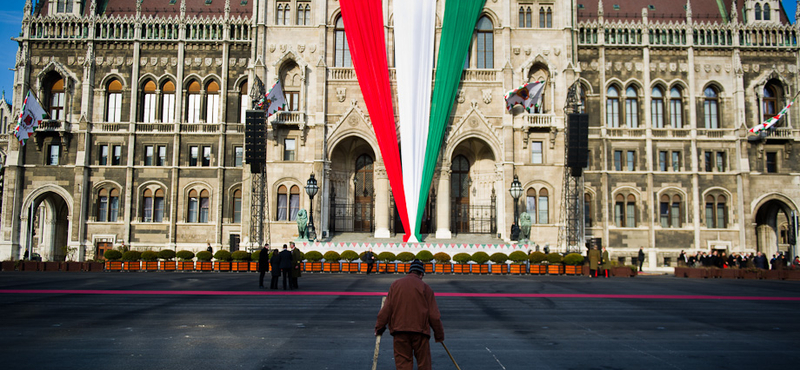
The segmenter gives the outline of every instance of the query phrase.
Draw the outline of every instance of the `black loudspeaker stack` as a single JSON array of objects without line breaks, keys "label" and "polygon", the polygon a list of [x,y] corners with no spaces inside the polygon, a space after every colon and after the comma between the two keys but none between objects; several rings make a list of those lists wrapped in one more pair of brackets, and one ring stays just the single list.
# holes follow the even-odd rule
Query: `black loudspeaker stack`
[{"label": "black loudspeaker stack", "polygon": [[574,176],[580,176],[582,172],[583,168],[587,167],[588,163],[588,115],[584,113],[568,114],[567,139],[567,166],[571,169]]},{"label": "black loudspeaker stack", "polygon": [[266,142],[267,130],[265,112],[261,110],[246,110],[245,135],[245,161],[251,165],[251,173],[259,173],[263,172],[264,167],[266,160]]}]

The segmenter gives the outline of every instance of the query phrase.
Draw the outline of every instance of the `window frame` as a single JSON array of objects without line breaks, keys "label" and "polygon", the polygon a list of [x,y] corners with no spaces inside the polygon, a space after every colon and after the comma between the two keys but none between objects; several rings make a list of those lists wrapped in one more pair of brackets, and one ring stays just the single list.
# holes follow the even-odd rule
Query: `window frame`
[{"label": "window frame", "polygon": [[[476,42],[476,69],[494,69],[494,27],[493,23],[489,17],[485,15],[481,16],[476,24],[475,32]],[[486,27],[488,22],[488,29]]]}]

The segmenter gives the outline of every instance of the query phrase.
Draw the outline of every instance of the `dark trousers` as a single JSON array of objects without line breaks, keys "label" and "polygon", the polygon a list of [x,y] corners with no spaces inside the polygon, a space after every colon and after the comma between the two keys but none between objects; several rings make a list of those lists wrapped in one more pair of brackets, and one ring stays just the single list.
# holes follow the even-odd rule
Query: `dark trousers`
[{"label": "dark trousers", "polygon": [[290,278],[291,274],[291,268],[282,268],[281,271],[283,279],[283,289],[286,290],[287,290],[287,282]]},{"label": "dark trousers", "polygon": [[270,289],[278,289],[278,285],[279,275],[274,275],[274,273],[271,277],[271,280]]},{"label": "dark trousers", "polygon": [[263,281],[264,283],[264,278],[266,271],[263,271],[263,270],[259,272],[259,287],[262,288],[264,287]]},{"label": "dark trousers", "polygon": [[374,263],[367,263],[367,270],[366,274],[370,274],[373,268]]},{"label": "dark trousers", "polygon": [[[291,277],[290,275],[290,288],[293,289],[299,289],[298,282],[298,278],[296,277]],[[290,274],[291,276],[291,273]]]},{"label": "dark trousers", "polygon": [[431,370],[431,359],[430,352],[429,337],[421,333],[401,332],[395,332],[393,335],[393,342],[395,362],[397,370],[413,370],[413,359],[416,358],[418,370]]},{"label": "dark trousers", "polygon": [[643,271],[642,268],[644,260],[643,259],[638,261],[639,263],[639,270],[640,272]]}]

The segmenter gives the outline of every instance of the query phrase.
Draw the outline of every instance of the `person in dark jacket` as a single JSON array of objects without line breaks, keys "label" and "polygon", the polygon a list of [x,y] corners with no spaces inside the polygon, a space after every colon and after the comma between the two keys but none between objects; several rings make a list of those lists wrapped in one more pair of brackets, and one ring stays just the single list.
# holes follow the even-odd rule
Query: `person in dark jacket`
[{"label": "person in dark jacket", "polygon": [[374,253],[372,252],[372,248],[369,248],[369,250],[365,252],[364,257],[365,261],[367,265],[367,269],[366,274],[370,274],[372,270],[376,259]]},{"label": "person in dark jacket", "polygon": [[269,269],[269,255],[268,242],[262,248],[260,252],[258,261],[259,265],[258,269],[259,273],[259,288],[265,288],[263,283],[265,274]]},{"label": "person in dark jacket", "polygon": [[756,257],[754,257],[753,261],[756,268],[763,269],[765,270],[768,269],[768,265],[766,256],[761,252],[758,252]]},{"label": "person in dark jacket", "polygon": [[418,260],[414,260],[409,267],[409,272],[406,276],[395,281],[390,287],[385,302],[378,315],[375,327],[375,336],[382,335],[388,325],[389,331],[393,338],[395,364],[398,370],[413,370],[413,359],[416,358],[418,370],[431,370],[430,348],[429,341],[431,327],[434,332],[434,338],[436,342],[444,342],[444,332],[440,314],[433,290],[427,284],[422,281],[424,274],[424,264]]},{"label": "person in dark jacket", "polygon": [[599,268],[602,261],[602,257],[600,252],[595,245],[588,251],[587,255],[589,262],[589,268],[590,272],[589,276],[590,278],[597,277],[597,272]]},{"label": "person in dark jacket", "polygon": [[640,272],[644,271],[642,269],[643,263],[645,259],[645,254],[642,247],[640,247],[638,254],[638,263],[639,267],[638,271]]},{"label": "person in dark jacket", "polygon": [[287,291],[287,281],[290,279],[292,267],[292,253],[286,248],[288,248],[285,243],[282,250],[279,255],[280,257],[279,264],[283,278],[283,289]]},{"label": "person in dark jacket", "polygon": [[278,289],[278,281],[281,274],[280,261],[280,257],[278,249],[273,249],[270,259],[271,271],[271,280],[270,289]]},{"label": "person in dark jacket", "polygon": [[290,242],[291,249],[292,263],[292,267],[290,279],[290,289],[299,289],[298,282],[298,278],[301,277],[302,271],[302,267],[303,253],[297,248],[293,242]]}]

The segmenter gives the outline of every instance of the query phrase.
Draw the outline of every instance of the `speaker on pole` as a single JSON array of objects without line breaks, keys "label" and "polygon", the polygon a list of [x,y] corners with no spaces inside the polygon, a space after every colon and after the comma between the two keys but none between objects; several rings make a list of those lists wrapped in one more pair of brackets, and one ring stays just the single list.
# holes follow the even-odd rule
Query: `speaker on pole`
[{"label": "speaker on pole", "polygon": [[245,161],[251,165],[251,173],[259,173],[263,172],[266,159],[266,137],[267,132],[265,111],[261,110],[247,110],[245,124]]},{"label": "speaker on pole", "polygon": [[588,114],[582,113],[568,114],[567,139],[567,167],[572,169],[573,175],[578,176],[581,174],[583,168],[587,167],[588,163]]}]

